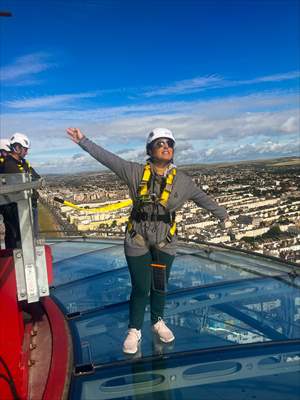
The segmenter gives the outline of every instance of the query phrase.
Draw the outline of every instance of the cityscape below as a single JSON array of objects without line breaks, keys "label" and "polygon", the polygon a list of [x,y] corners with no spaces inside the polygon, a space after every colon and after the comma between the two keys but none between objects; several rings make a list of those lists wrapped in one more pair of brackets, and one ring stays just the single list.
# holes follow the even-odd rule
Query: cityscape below
[{"label": "cityscape below", "polygon": [[[231,228],[224,229],[213,216],[192,202],[187,202],[176,214],[178,237],[186,242],[199,241],[230,246],[280,258],[290,262],[300,263],[300,158],[294,157],[260,161],[248,161],[230,164],[204,165],[192,165],[178,167],[191,176],[195,183],[227,210],[232,224]],[[106,213],[91,213],[89,209],[124,200],[129,198],[127,186],[113,173],[105,171],[70,175],[52,175],[46,177],[46,185],[40,191],[41,206],[50,211],[55,221],[51,228],[47,223],[43,225],[41,234],[46,237],[72,235],[97,238],[118,237],[124,236],[126,225],[130,211],[130,206]],[[85,210],[78,210],[53,200],[57,197],[83,207]]]}]

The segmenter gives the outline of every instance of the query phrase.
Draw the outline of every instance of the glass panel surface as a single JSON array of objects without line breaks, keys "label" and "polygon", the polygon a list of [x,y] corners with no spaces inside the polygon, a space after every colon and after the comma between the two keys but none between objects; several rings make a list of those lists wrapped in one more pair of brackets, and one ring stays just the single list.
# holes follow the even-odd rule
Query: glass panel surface
[{"label": "glass panel surface", "polygon": [[169,283],[169,290],[180,288],[185,288],[204,285],[220,281],[244,279],[256,276],[256,273],[231,266],[200,257],[196,255],[178,255],[173,262]]},{"label": "glass panel surface", "polygon": [[127,267],[120,269],[106,272],[84,279],[60,286],[56,289],[52,289],[51,295],[55,297],[64,307],[64,312],[69,313],[80,312],[94,309],[94,308],[125,301],[129,298],[131,288],[128,268]]},{"label": "glass panel surface", "polygon": [[278,259],[265,257],[258,254],[231,249],[206,245],[199,248],[190,246],[187,248],[179,246],[178,250],[178,254],[195,254],[197,257],[209,260],[211,262],[215,262],[219,264],[226,265],[261,274],[274,276],[279,272],[290,272],[291,266],[286,264]]},{"label": "glass panel surface", "polygon": [[[141,348],[141,357],[150,356],[161,352],[168,353],[186,351],[224,346],[233,346],[237,344],[267,342],[271,340],[282,340],[296,338],[300,338],[299,326],[297,320],[300,310],[300,306],[296,299],[297,289],[293,290],[284,282],[267,278],[216,285],[204,288],[197,288],[176,293],[170,293],[167,300],[165,320],[176,336],[176,342],[171,345],[163,345],[152,336],[149,318],[149,312],[146,313]],[[116,305],[97,312],[88,314],[72,322],[77,337],[82,338],[78,354],[74,361],[79,364],[84,363],[102,364],[124,359],[122,351],[122,341],[125,335],[128,319],[127,303],[120,306]],[[264,313],[259,313],[259,309],[266,310],[273,310],[268,319],[264,318]],[[296,305],[291,309],[291,303]],[[250,315],[253,310],[256,314]]]},{"label": "glass panel surface", "polygon": [[[122,353],[122,344],[126,334],[128,322],[128,302],[131,286],[122,242],[55,242],[52,246],[55,262],[54,266],[55,286],[50,292],[60,303],[64,313],[75,313],[69,323],[72,332],[75,367],[84,364],[96,368],[93,374],[74,377],[70,399],[92,400],[97,399],[145,399],[178,400],[187,399],[246,400],[250,399],[299,400],[300,347],[298,343],[290,353],[285,349],[291,347],[289,341],[300,339],[300,280],[288,265],[267,258],[221,249],[193,248],[181,246],[172,268],[166,305],[165,320],[176,336],[175,343],[167,345],[160,342],[151,330],[149,306],[146,311],[141,345],[138,353],[130,358]],[[267,350],[280,343],[280,350]]]},{"label": "glass panel surface", "polygon": [[[75,257],[71,259],[57,262],[55,269],[57,275],[59,270],[59,276],[55,281],[56,285],[64,284],[51,292],[64,306],[66,312],[73,312],[89,310],[92,308],[124,301],[128,299],[130,292],[130,279],[125,258],[123,254],[123,250],[120,246]],[[169,284],[169,292],[176,289],[205,285],[220,281],[240,279],[245,279],[256,275],[249,272],[223,265],[191,255],[185,255],[183,256],[177,256],[173,264]],[[119,271],[113,270],[120,265],[125,267],[127,271]]]},{"label": "glass panel surface", "polygon": [[116,245],[111,247],[93,251],[86,253],[60,261],[54,264],[53,268],[54,274],[54,286],[63,284],[107,271],[127,266],[124,254],[124,250],[122,245]]},{"label": "glass panel surface", "polygon": [[53,262],[55,263],[59,261],[73,257],[93,251],[111,247],[117,245],[112,242],[103,242],[73,241],[57,241],[55,242],[51,242],[51,246],[53,255]]}]

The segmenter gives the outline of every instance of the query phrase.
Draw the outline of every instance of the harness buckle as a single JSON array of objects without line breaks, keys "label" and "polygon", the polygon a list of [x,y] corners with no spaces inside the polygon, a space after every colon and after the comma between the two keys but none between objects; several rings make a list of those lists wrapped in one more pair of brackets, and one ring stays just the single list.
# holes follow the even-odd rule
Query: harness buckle
[{"label": "harness buckle", "polygon": [[172,184],[167,183],[164,189],[165,190],[170,193],[171,193],[172,189]]},{"label": "harness buckle", "polygon": [[130,237],[133,238],[137,235],[137,233],[133,228],[130,232],[129,230]]},{"label": "harness buckle", "polygon": [[166,241],[169,243],[171,243],[172,239],[169,233],[166,237]]}]

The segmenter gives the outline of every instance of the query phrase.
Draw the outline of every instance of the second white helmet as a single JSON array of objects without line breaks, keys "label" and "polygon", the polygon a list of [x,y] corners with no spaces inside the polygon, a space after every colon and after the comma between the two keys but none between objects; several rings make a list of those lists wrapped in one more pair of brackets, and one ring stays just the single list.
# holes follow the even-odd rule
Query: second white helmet
[{"label": "second white helmet", "polygon": [[0,150],[3,150],[9,152],[11,151],[10,144],[10,140],[8,139],[0,139]]},{"label": "second white helmet", "polygon": [[10,140],[10,143],[12,146],[16,144],[20,144],[21,145],[25,148],[29,149],[30,147],[30,141],[28,137],[24,134],[20,133],[16,132],[18,133],[14,133]]}]

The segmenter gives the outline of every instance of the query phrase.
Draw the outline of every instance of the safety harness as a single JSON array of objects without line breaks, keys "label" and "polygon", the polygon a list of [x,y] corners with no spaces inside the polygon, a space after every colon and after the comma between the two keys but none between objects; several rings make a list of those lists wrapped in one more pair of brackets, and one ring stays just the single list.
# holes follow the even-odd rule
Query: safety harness
[{"label": "safety harness", "polygon": [[158,199],[149,192],[149,188],[152,174],[150,163],[145,163],[144,169],[141,181],[139,187],[137,201],[128,220],[127,229],[131,237],[134,237],[137,233],[133,227],[133,221],[139,222],[142,221],[162,221],[170,224],[170,228],[166,238],[167,242],[171,242],[174,235],[175,235],[176,231],[175,212],[162,214],[150,214],[141,210],[143,205],[151,203],[158,204],[166,208],[173,186],[173,182],[177,172],[175,167],[173,167],[167,176],[166,179],[165,185]]},{"label": "safety harness", "polygon": [[20,172],[23,173],[24,171],[24,167],[26,167],[25,170],[25,172],[27,172],[31,173],[31,166],[29,162],[30,161],[24,160],[20,160],[22,161],[18,161],[17,165]]},{"label": "safety harness", "polygon": [[5,162],[5,158],[2,156],[0,156],[0,173],[3,173],[4,164]]},{"label": "safety harness", "polygon": [[[19,169],[20,173],[22,173],[26,172],[31,173],[32,171],[32,169],[30,163],[26,160],[21,160],[17,162],[18,171]],[[4,167],[6,159],[5,157],[1,156],[0,159],[0,167]]]}]

